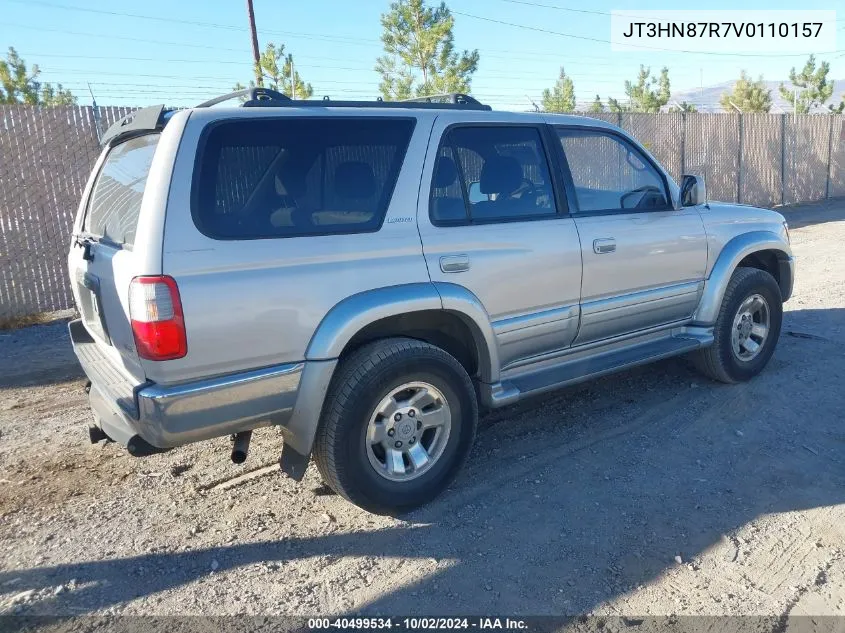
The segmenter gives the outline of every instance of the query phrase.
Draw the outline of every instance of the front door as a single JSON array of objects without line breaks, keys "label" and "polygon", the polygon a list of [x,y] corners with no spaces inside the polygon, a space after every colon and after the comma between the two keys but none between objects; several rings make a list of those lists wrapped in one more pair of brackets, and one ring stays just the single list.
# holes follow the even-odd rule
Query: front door
[{"label": "front door", "polygon": [[428,195],[421,195],[417,218],[428,268],[432,281],[460,285],[473,293],[484,306],[492,322],[503,367],[542,353],[569,347],[577,331],[581,270],[580,246],[574,223],[566,212],[566,202],[555,195],[542,126],[462,124],[448,129],[436,123],[432,138],[442,138],[437,152],[430,152],[421,189]]},{"label": "front door", "polygon": [[702,291],[707,259],[707,242],[702,220],[696,207],[673,209],[666,179],[647,155],[628,139],[610,129],[559,127],[558,132],[578,207],[572,211],[582,244],[583,276],[581,299],[582,320],[575,344],[582,344],[683,321],[693,314]]}]

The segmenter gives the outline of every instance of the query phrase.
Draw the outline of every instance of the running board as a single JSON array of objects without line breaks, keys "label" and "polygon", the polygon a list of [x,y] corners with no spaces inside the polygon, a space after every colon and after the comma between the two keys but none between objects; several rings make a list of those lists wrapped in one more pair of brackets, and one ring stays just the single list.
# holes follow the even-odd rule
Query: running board
[{"label": "running board", "polygon": [[525,397],[541,394],[565,386],[579,383],[608,374],[693,351],[712,343],[712,335],[689,335],[683,336],[667,337],[620,349],[574,359],[515,376],[482,390],[482,398],[487,406],[499,407],[511,404]]}]

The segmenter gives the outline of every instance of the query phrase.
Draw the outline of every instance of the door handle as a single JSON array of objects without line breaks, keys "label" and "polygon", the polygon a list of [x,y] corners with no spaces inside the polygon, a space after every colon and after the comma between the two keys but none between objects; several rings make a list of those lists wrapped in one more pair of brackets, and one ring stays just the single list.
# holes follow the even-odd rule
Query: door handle
[{"label": "door handle", "polygon": [[444,256],[440,258],[440,268],[443,273],[455,273],[467,271],[470,267],[469,257],[466,255],[456,255],[452,256]]},{"label": "door handle", "polygon": [[593,242],[593,247],[594,253],[599,254],[605,254],[615,252],[616,248],[616,244],[614,238],[602,238],[600,239],[595,239]]}]

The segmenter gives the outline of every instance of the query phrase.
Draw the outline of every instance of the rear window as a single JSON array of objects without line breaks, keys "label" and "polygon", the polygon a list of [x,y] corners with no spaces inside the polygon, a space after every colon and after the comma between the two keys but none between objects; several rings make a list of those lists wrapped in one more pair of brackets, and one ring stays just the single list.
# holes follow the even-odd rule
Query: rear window
[{"label": "rear window", "polygon": [[108,154],[94,185],[83,224],[83,230],[116,243],[131,246],[134,242],[143,195],[151,163],[161,134],[150,134],[131,139],[113,147]]},{"label": "rear window", "polygon": [[376,231],[381,226],[400,170],[414,125],[412,119],[344,118],[299,118],[240,120],[217,124],[210,129],[200,150],[198,174],[194,184],[194,219],[201,232],[218,239],[252,239]]}]

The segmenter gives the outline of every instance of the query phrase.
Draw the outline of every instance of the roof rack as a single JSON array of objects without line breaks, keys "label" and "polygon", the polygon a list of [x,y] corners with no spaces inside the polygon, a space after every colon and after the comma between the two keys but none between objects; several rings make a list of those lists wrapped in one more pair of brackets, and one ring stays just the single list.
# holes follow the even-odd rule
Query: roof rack
[{"label": "roof rack", "polygon": [[[459,104],[465,106],[483,106],[483,104],[473,97],[462,93],[445,93],[443,94],[430,95],[401,100],[400,102],[415,103]],[[490,109],[488,105],[486,109]]]},{"label": "roof rack", "polygon": [[236,91],[223,95],[219,96],[195,106],[199,108],[210,107],[233,99],[246,97],[246,99],[241,105],[244,107],[289,105],[294,101],[291,98],[277,91],[271,89],[260,87],[253,87]]},{"label": "roof rack", "polygon": [[493,110],[490,106],[481,103],[473,97],[458,93],[454,93],[421,97],[399,101],[385,101],[380,97],[373,101],[355,101],[341,100],[335,101],[326,96],[321,99],[295,100],[283,94],[271,89],[254,87],[237,91],[211,99],[195,106],[199,108],[210,107],[236,98],[247,99],[239,105],[243,107],[362,107],[395,108],[450,109]]}]

